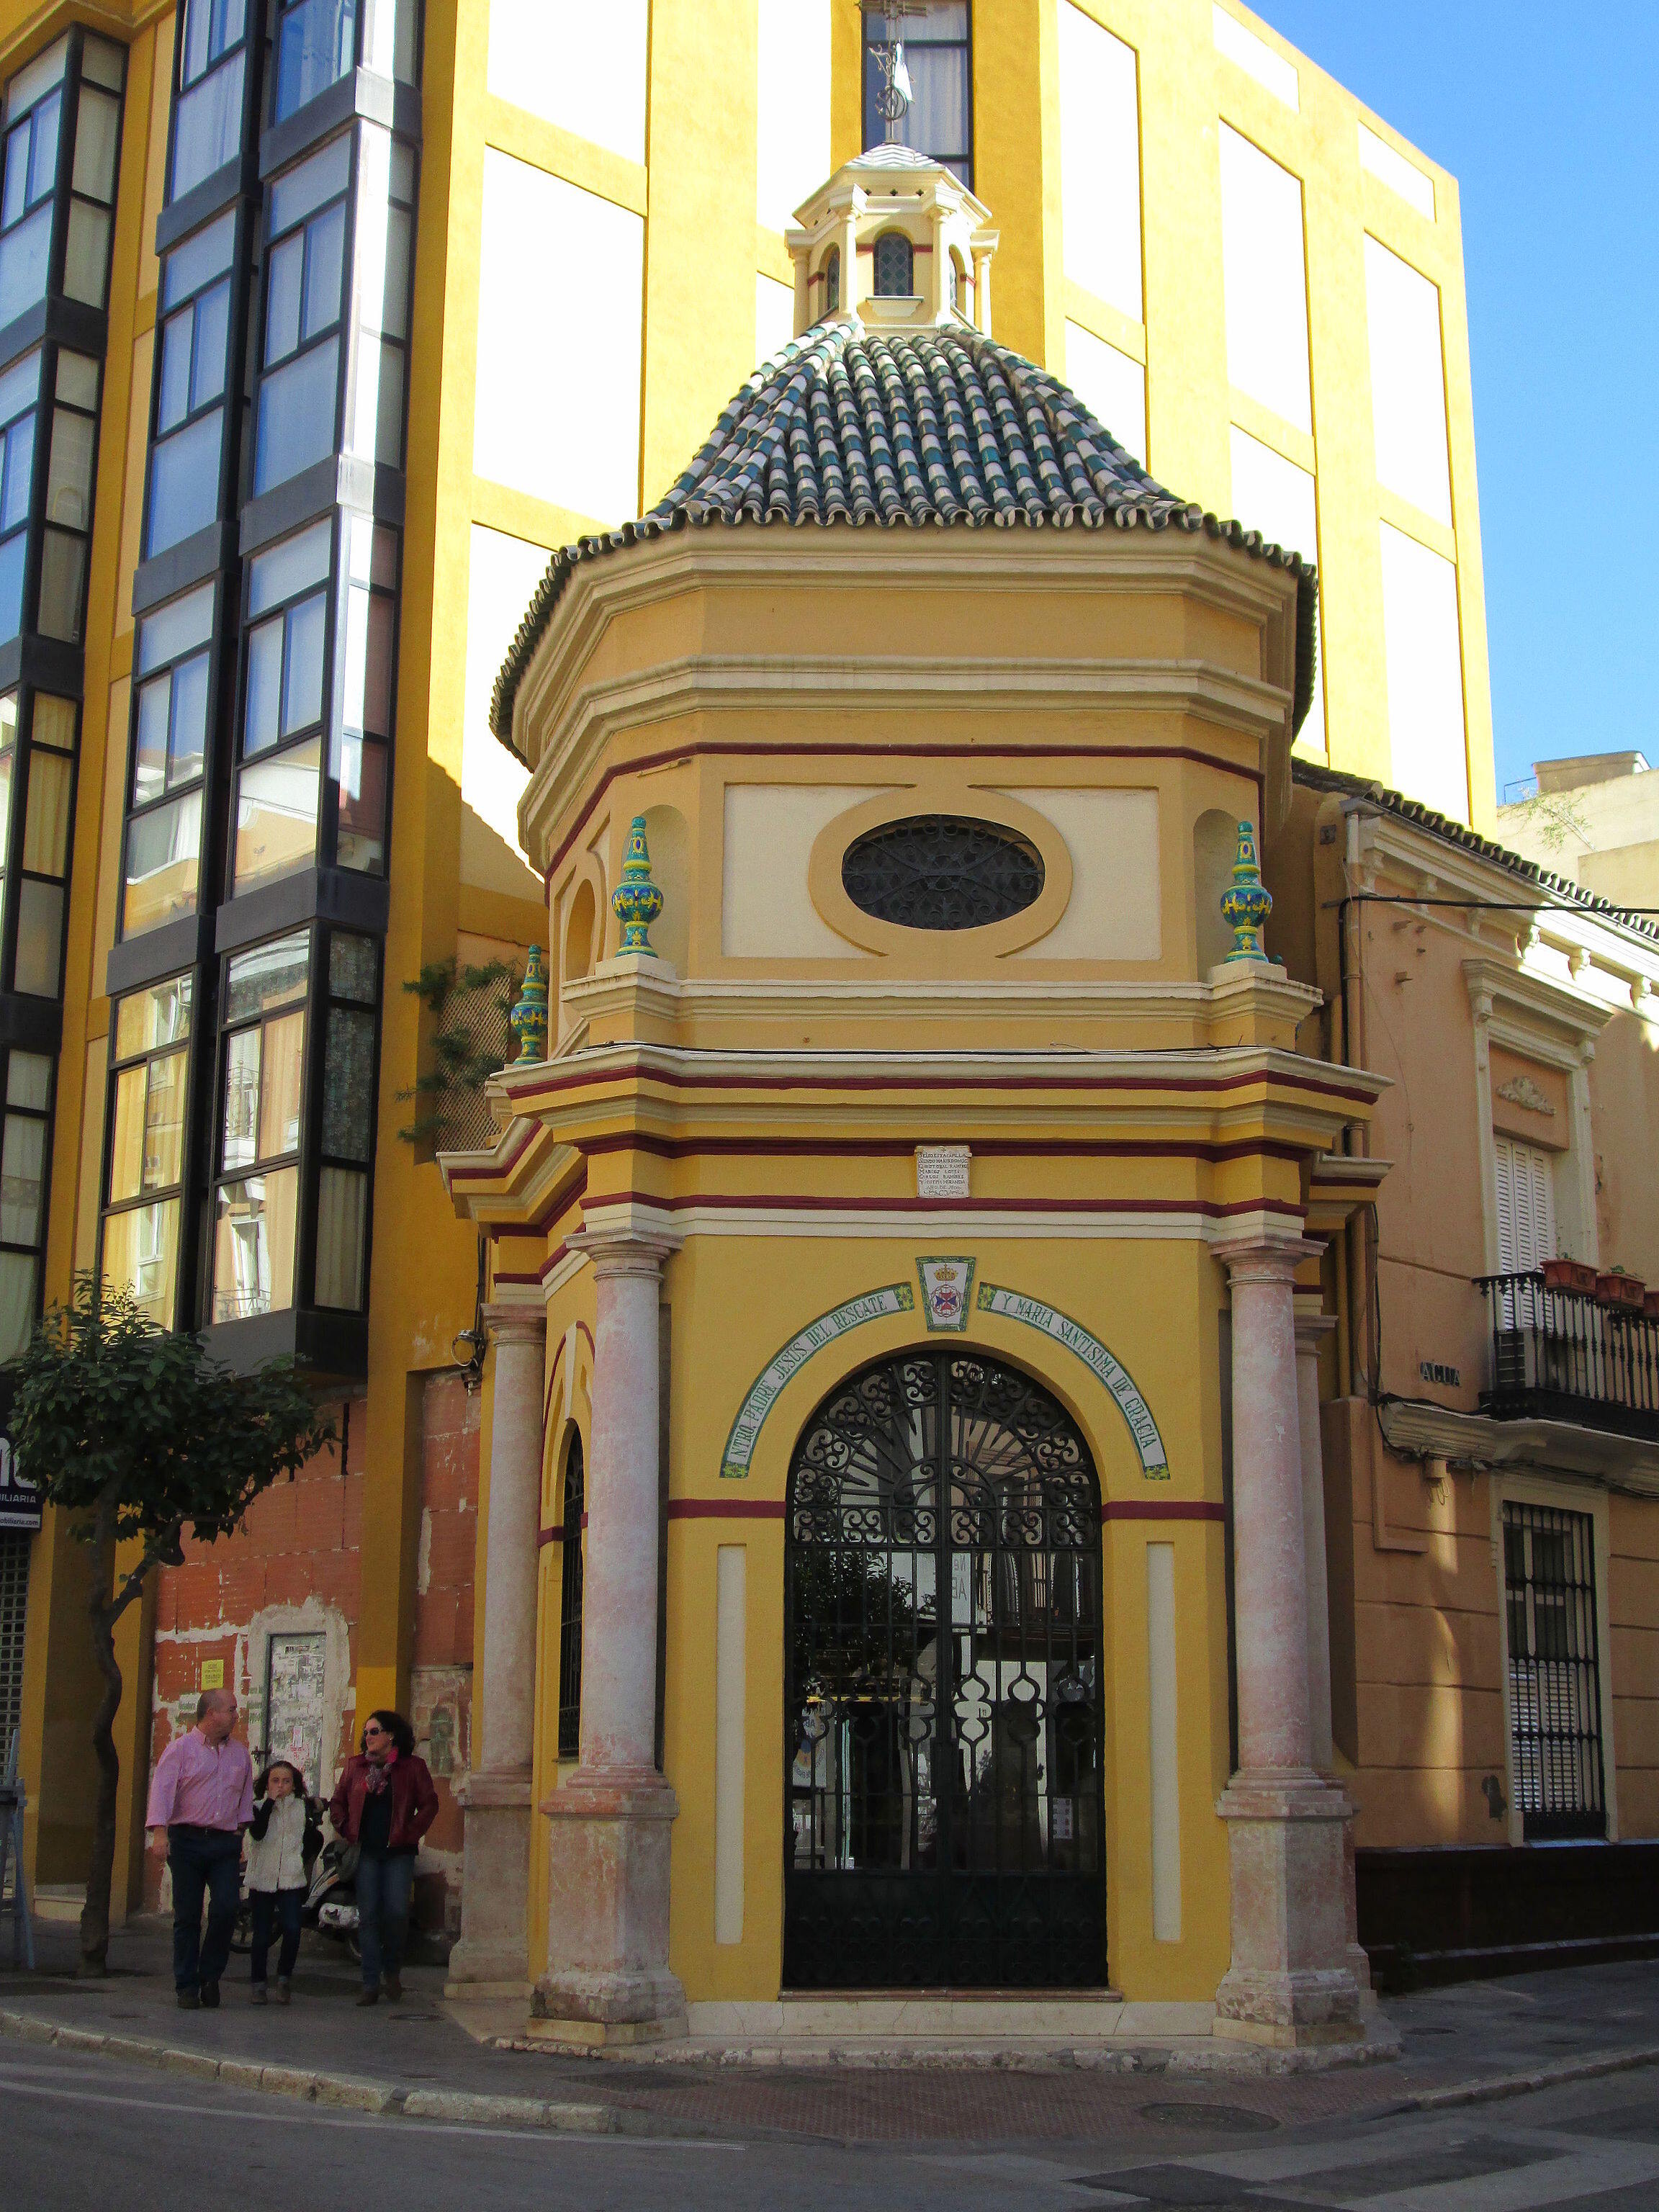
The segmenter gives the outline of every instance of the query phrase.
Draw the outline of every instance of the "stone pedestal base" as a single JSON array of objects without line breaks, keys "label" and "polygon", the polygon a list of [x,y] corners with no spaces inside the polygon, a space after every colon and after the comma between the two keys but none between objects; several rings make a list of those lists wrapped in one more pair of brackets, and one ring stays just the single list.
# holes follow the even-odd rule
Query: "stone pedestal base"
[{"label": "stone pedestal base", "polygon": [[456,1996],[521,1994],[529,1984],[526,1934],[532,1780],[527,1769],[477,1771],[462,1778],[454,1793],[465,1811],[461,1934],[449,1960],[446,1994]]},{"label": "stone pedestal base", "polygon": [[1217,1992],[1214,2033],[1279,2048],[1363,2040],[1362,1994],[1351,1964],[1344,1828],[1353,1810],[1340,1791],[1307,1770],[1235,1776],[1218,1807],[1229,1826],[1232,1962]]},{"label": "stone pedestal base", "polygon": [[542,1807],[551,1822],[547,1972],[536,1984],[530,2032],[536,2039],[589,2050],[620,2047],[681,2036],[686,2033],[685,1994],[668,1966],[671,1828],[678,1808],[672,1790],[657,1773],[588,1777],[580,1771]]}]

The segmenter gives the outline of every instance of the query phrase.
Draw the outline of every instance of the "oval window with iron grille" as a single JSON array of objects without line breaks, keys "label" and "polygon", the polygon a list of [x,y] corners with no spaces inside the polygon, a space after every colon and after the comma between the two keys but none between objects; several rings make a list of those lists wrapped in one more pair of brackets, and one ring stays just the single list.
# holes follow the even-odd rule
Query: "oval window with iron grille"
[{"label": "oval window with iron grille", "polygon": [[1001,825],[974,818],[934,814],[885,823],[857,839],[847,850],[841,866],[843,887],[855,907],[872,918],[905,927],[931,930],[962,930],[985,927],[1015,917],[1035,903],[1043,890],[1046,871],[1040,854],[1030,842]]}]

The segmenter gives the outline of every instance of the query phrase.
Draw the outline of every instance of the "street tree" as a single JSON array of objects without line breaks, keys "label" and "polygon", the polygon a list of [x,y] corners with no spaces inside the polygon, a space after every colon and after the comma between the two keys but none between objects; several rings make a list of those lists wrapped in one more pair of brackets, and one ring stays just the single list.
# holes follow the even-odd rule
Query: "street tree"
[{"label": "street tree", "polygon": [[181,1565],[184,1534],[210,1543],[240,1527],[253,1500],[281,1477],[289,1478],[336,1434],[289,1365],[276,1364],[239,1376],[208,1357],[195,1336],[155,1327],[127,1292],[77,1276],[70,1304],[50,1310],[10,1370],[15,1382],[11,1438],[19,1468],[67,1518],[72,1534],[90,1550],[90,1632],[105,1690],[91,1725],[99,1776],[86,1899],[81,1922],[81,1974],[100,1976],[106,1967],[119,1766],[112,1729],[125,1686],[115,1650],[115,1628],[158,1565]]}]

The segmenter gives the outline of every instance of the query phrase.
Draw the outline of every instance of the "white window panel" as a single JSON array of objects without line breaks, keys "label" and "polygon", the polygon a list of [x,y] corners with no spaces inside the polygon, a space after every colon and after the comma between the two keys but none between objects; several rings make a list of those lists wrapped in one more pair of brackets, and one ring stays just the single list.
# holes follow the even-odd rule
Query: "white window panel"
[{"label": "white window panel", "polygon": [[648,0],[490,0],[487,82],[489,92],[574,133],[642,164],[646,158]]},{"label": "white window panel", "polygon": [[1432,179],[1362,122],[1358,126],[1360,165],[1431,222],[1436,218],[1435,185]]},{"label": "white window panel", "polygon": [[1144,468],[1147,464],[1146,374],[1141,363],[1069,319],[1066,325],[1066,381],[1103,426]]},{"label": "white window panel", "polygon": [[760,0],[758,56],[757,216],[760,222],[780,232],[793,224],[794,211],[831,173],[831,49],[830,0]]},{"label": "white window panel", "polygon": [[489,702],[499,671],[551,557],[549,548],[477,525],[471,529],[466,659],[464,698],[462,778],[464,878],[475,883],[497,879],[497,888],[521,890],[511,861],[520,854],[516,816],[529,771],[492,734],[489,722]]},{"label": "white window panel", "polygon": [[633,213],[494,149],[485,149],[473,464],[477,473],[610,526],[631,519],[638,513],[643,224]]},{"label": "white window panel", "polygon": [[[1265,538],[1318,565],[1316,484],[1313,476],[1234,425],[1230,429],[1233,514],[1244,527],[1260,531]],[[1316,657],[1312,700],[1297,741],[1302,746],[1322,751],[1327,746],[1322,653]]]},{"label": "white window panel", "polygon": [[1213,40],[1217,51],[1237,64],[1294,112],[1299,109],[1298,73],[1292,64],[1219,4],[1212,7]]},{"label": "white window panel", "polygon": [[756,357],[757,365],[772,358],[793,336],[794,296],[793,288],[759,273],[756,279]]},{"label": "white window panel", "polygon": [[1438,287],[1369,235],[1364,241],[1377,475],[1380,483],[1449,527],[1452,522]]},{"label": "white window panel", "polygon": [[1062,226],[1064,274],[1135,321],[1143,319],[1137,60],[1135,52],[1081,12],[1070,0],[1061,0],[1059,19]]},{"label": "white window panel", "polygon": [[1302,191],[1300,180],[1224,123],[1219,127],[1225,318],[1229,375],[1231,384],[1300,430],[1311,431]]},{"label": "white window panel", "polygon": [[1458,821],[1468,822],[1468,793],[1456,573],[1452,562],[1386,523],[1380,527],[1392,782],[1399,790]]},{"label": "white window panel", "polygon": [[1499,1263],[1500,1273],[1533,1272],[1557,1255],[1553,1161],[1547,1151],[1502,1135],[1495,1138]]}]

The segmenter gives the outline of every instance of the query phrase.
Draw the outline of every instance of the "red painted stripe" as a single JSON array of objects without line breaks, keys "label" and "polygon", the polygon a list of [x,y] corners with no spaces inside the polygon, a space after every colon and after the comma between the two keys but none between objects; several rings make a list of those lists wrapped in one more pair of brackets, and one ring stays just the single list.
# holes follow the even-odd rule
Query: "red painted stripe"
[{"label": "red painted stripe", "polygon": [[[913,1158],[916,1146],[912,1139],[828,1139],[699,1137],[672,1139],[643,1130],[599,1135],[585,1141],[584,1151],[590,1158],[628,1151],[674,1160],[707,1157],[768,1158]],[[973,1140],[971,1150],[975,1158],[1157,1158],[1195,1159],[1215,1164],[1261,1157],[1299,1163],[1305,1156],[1304,1150],[1282,1143],[1240,1140],[1226,1143],[1170,1140],[1032,1141],[994,1139]]]},{"label": "red painted stripe", "polygon": [[1102,1506],[1103,1522],[1115,1521],[1192,1521],[1209,1522],[1224,1522],[1225,1510],[1223,1504],[1205,1501],[1146,1500],[1109,1501]]},{"label": "red painted stripe", "polygon": [[667,1510],[669,1521],[700,1518],[781,1520],[786,1517],[786,1505],[781,1502],[730,1498],[723,1499],[684,1498],[670,1500]]},{"label": "red painted stripe", "polygon": [[634,1189],[609,1192],[593,1201],[592,1211],[627,1203],[647,1206],[669,1212],[704,1206],[717,1209],[789,1209],[822,1212],[869,1212],[923,1216],[963,1210],[997,1212],[1055,1212],[1081,1213],[1195,1213],[1217,1220],[1257,1211],[1298,1221],[1306,1218],[1304,1207],[1287,1201],[1246,1200],[1224,1202],[1196,1199],[1156,1198],[1069,1200],[1023,1197],[963,1200],[817,1196],[790,1193],[707,1193],[669,1196]]},{"label": "red painted stripe", "polygon": [[670,1067],[650,1067],[637,1060],[607,1068],[579,1069],[534,1086],[539,1094],[634,1081],[656,1084],[666,1089],[835,1092],[886,1091],[897,1092],[951,1091],[1001,1092],[1041,1091],[1224,1092],[1270,1086],[1293,1093],[1310,1093],[1365,1105],[1375,1103],[1371,1091],[1276,1069],[1211,1077],[1060,1074],[1036,1076],[936,1076],[921,1073],[793,1076],[695,1073]]},{"label": "red painted stripe", "polygon": [[[752,742],[683,745],[612,763],[605,773],[544,871],[544,888],[550,893],[553,878],[585,829],[616,776],[636,773],[707,755],[728,757],[875,757],[890,763],[895,750],[890,744],[845,743],[830,747],[805,744]],[[1187,760],[1251,783],[1260,797],[1264,788],[1261,774],[1194,747],[1081,744],[963,746],[942,743],[904,745],[905,757],[957,759],[971,758],[1044,759],[1159,758]]]}]

